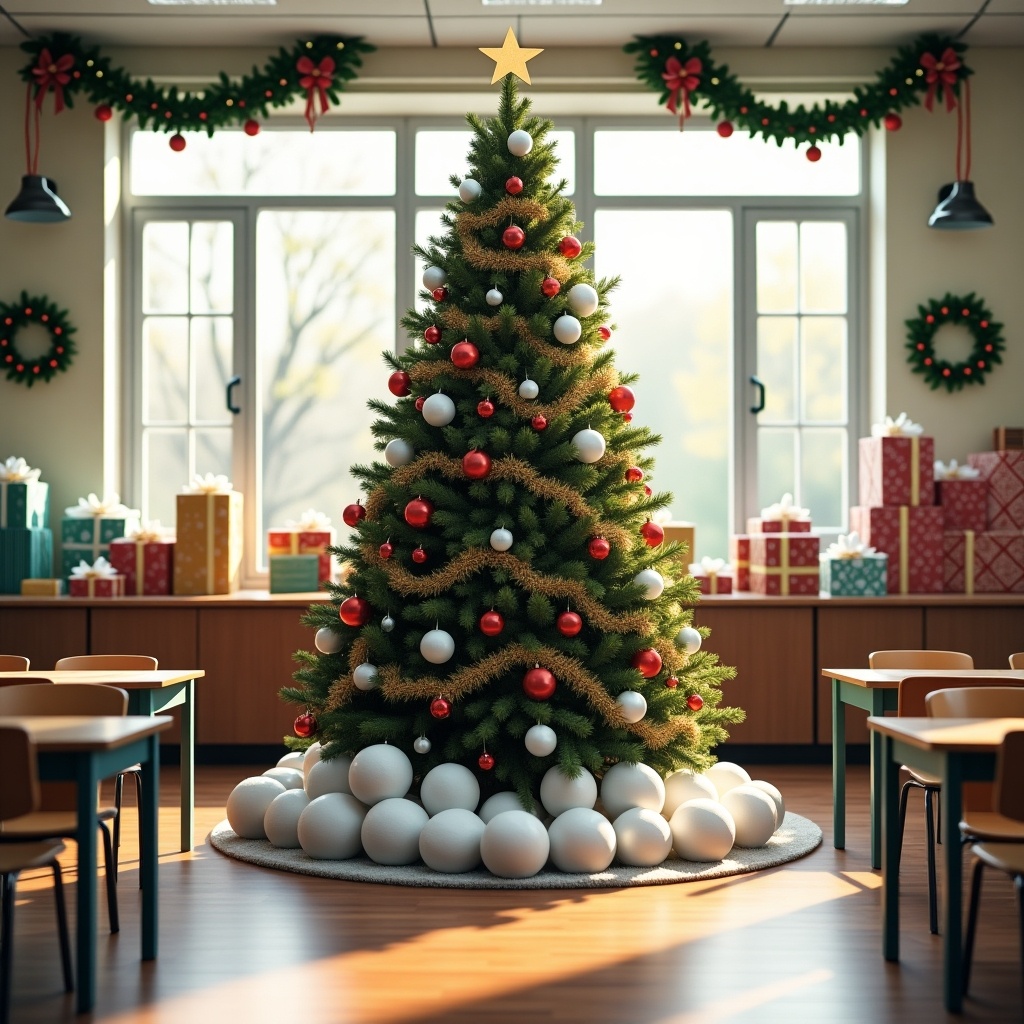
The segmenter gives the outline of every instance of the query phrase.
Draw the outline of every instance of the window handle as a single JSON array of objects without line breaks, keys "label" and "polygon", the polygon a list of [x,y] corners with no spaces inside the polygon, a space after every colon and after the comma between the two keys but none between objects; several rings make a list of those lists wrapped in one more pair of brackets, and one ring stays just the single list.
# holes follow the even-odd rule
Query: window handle
[{"label": "window handle", "polygon": [[758,394],[757,403],[750,408],[750,412],[756,415],[765,409],[765,386],[762,380],[755,375],[751,375],[749,379],[751,383],[758,389]]},{"label": "window handle", "polygon": [[241,408],[233,403],[233,389],[242,382],[241,376],[235,375],[226,383],[226,407],[229,412],[235,415],[241,413]]}]

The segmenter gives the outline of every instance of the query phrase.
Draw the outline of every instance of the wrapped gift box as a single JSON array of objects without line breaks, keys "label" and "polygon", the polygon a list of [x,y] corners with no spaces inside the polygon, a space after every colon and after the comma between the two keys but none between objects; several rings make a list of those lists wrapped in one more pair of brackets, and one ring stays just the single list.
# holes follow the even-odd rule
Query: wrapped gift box
[{"label": "wrapped gift box", "polygon": [[664,539],[665,543],[678,542],[686,545],[685,549],[680,552],[678,557],[682,565],[687,566],[694,555],[695,547],[695,524],[684,521],[670,521],[659,523],[664,531]]},{"label": "wrapped gift box", "polygon": [[734,589],[738,591],[750,591],[749,577],[750,557],[750,535],[733,535],[730,539],[730,562],[734,568]]},{"label": "wrapped gift box", "polygon": [[11,482],[0,477],[0,528],[49,528],[49,483],[33,480]]},{"label": "wrapped gift box", "polygon": [[916,436],[873,436],[859,439],[859,486],[860,506],[931,506],[934,500],[933,476],[934,456],[934,441],[932,437]]},{"label": "wrapped gift box", "polygon": [[123,575],[118,574],[111,576],[72,577],[69,581],[69,596],[74,597],[101,598],[117,598],[125,596],[125,579]]},{"label": "wrapped gift box", "polygon": [[862,597],[885,596],[887,591],[888,557],[885,553],[877,552],[857,558],[835,557],[823,552],[819,557],[820,577],[820,592],[834,597]]},{"label": "wrapped gift box", "polygon": [[985,531],[987,524],[987,506],[988,480],[980,479],[953,479],[935,480],[935,502],[943,509],[943,525],[945,531],[968,530],[978,532]]},{"label": "wrapped gift box", "polygon": [[22,579],[20,592],[22,596],[37,597],[53,597],[62,596],[64,592],[64,578],[34,578],[34,579]]},{"label": "wrapped gift box", "polygon": [[1024,531],[987,531],[977,532],[969,531],[948,531],[944,534],[943,587],[946,592],[963,593],[1024,593]]},{"label": "wrapped gift box", "polygon": [[322,566],[320,556],[313,554],[303,555],[272,555],[269,560],[270,593],[303,593],[314,592],[320,587]]},{"label": "wrapped gift box", "polygon": [[815,535],[783,533],[754,535],[750,536],[750,590],[755,593],[776,596],[799,595],[817,595],[819,591],[819,538]]},{"label": "wrapped gift box", "polygon": [[19,594],[24,579],[50,577],[53,572],[53,533],[47,528],[0,528],[0,593]]},{"label": "wrapped gift box", "polygon": [[304,590],[316,590],[320,583],[330,581],[333,577],[332,557],[328,548],[336,543],[335,530],[329,525],[331,520],[311,509],[299,523],[290,523],[282,528],[275,528],[268,530],[267,550],[269,559],[279,556],[294,556],[317,555],[319,559],[317,584]]},{"label": "wrapped gift box", "polygon": [[810,533],[812,526],[812,521],[810,517],[805,517],[781,519],[773,519],[761,517],[752,517],[747,519],[746,525],[747,533],[751,535],[764,534],[793,533]]},{"label": "wrapped gift box", "polygon": [[722,559],[702,559],[701,563],[694,563],[689,566],[689,573],[699,582],[701,593],[706,595],[727,594],[732,593],[733,587],[733,579],[730,567],[725,564]]},{"label": "wrapped gift box", "polygon": [[113,539],[109,547],[111,564],[125,577],[125,594],[130,596],[139,595],[170,595],[172,590],[174,552],[176,544],[174,539],[159,536],[149,533],[137,533],[131,537]]},{"label": "wrapped gift box", "polygon": [[230,484],[225,481],[220,490],[196,491],[177,495],[177,541],[173,569],[173,593],[185,595],[230,593],[238,589],[242,555],[243,516],[243,499],[241,493],[230,489]]},{"label": "wrapped gift box", "polygon": [[915,507],[871,507],[856,506],[850,509],[850,525],[867,544],[888,555],[887,589],[889,594],[924,593],[942,592],[943,511],[939,506],[927,505]]},{"label": "wrapped gift box", "polygon": [[1024,530],[1024,451],[998,451],[991,452],[969,454],[969,464],[980,471],[981,475],[989,484],[987,503],[987,530]]},{"label": "wrapped gift box", "polygon": [[61,523],[61,556],[62,574],[68,578],[81,561],[94,565],[100,556],[109,561],[109,548],[111,541],[139,528],[139,511],[125,507],[116,494],[101,499],[91,492],[87,498],[80,498],[77,505],[67,508]]}]

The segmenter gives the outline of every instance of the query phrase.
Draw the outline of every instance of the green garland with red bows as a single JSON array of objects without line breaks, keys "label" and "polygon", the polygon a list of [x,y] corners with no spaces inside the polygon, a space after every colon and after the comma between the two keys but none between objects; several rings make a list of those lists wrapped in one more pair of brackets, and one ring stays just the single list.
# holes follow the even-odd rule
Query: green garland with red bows
[{"label": "green garland with red bows", "polygon": [[[23,290],[17,303],[11,304],[0,303],[0,369],[5,369],[7,378],[31,387],[38,380],[49,381],[56,373],[66,371],[76,350],[72,337],[76,330],[67,319],[67,313],[45,296],[30,296]],[[39,324],[50,336],[49,350],[36,358],[27,357],[18,350],[16,339],[18,330],[31,323]]]},{"label": "green garland with red bows", "polygon": [[856,87],[852,98],[843,103],[832,102],[792,108],[784,101],[775,106],[762,101],[725,66],[716,63],[706,40],[691,45],[679,36],[638,36],[623,48],[636,56],[635,71],[639,80],[660,94],[660,102],[683,123],[692,111],[692,104],[699,101],[718,119],[717,132],[727,138],[737,127],[781,145],[787,138],[809,146],[805,155],[814,162],[821,157],[817,142],[834,139],[842,143],[845,134],[863,135],[869,126],[882,124],[893,132],[903,125],[898,111],[922,103],[930,110],[940,95],[949,111],[956,106],[961,84],[974,72],[962,62],[966,44],[929,33],[900,49],[888,66],[877,73],[873,83]]},{"label": "green garland with red bows", "polygon": [[96,47],[85,47],[77,37],[59,33],[26,41],[21,47],[32,59],[19,72],[38,111],[50,92],[54,95],[54,113],[60,113],[80,93],[96,105],[96,117],[102,121],[110,120],[116,110],[126,117],[135,117],[142,127],[173,133],[172,148],[184,149],[183,131],[205,131],[211,136],[216,129],[241,124],[250,136],[259,133],[259,117],[266,117],[270,107],[280,107],[298,99],[306,101],[305,115],[312,131],[317,117],[339,102],[342,88],[356,77],[364,54],[376,49],[358,37],[324,35],[298,41],[289,51],[283,48],[260,69],[236,80],[221,72],[218,81],[194,92],[156,85],[149,79],[139,80],[117,66]]},{"label": "green garland with red bows", "polygon": [[[1006,345],[1001,333],[1003,325],[994,321],[984,302],[972,293],[962,297],[948,293],[941,299],[933,299],[918,307],[919,317],[905,321],[908,332],[906,346],[909,352],[908,361],[913,366],[913,372],[922,374],[932,390],[944,385],[949,392],[961,390],[965,384],[977,383],[984,384],[986,375],[998,364],[1002,362],[1001,354]],[[970,353],[964,360],[953,362],[938,358],[934,345],[935,336],[943,324],[963,324],[972,336],[974,344]]]}]

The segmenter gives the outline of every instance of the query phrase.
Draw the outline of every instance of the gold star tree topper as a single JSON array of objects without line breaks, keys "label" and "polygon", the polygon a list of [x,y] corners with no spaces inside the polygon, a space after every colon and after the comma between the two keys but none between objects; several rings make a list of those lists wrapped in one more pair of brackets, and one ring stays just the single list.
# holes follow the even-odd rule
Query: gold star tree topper
[{"label": "gold star tree topper", "polygon": [[528,61],[543,52],[543,49],[520,47],[513,30],[510,26],[501,48],[477,48],[485,55],[497,63],[491,81],[493,85],[509,73],[514,74],[527,84],[532,84],[529,72],[526,65]]}]

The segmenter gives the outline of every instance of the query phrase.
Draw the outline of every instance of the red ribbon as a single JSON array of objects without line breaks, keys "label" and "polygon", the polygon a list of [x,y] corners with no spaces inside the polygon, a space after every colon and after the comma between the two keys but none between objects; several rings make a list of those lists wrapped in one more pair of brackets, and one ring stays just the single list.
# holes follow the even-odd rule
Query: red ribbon
[{"label": "red ribbon", "polygon": [[45,47],[40,53],[36,66],[31,69],[36,84],[35,103],[37,109],[41,108],[47,91],[52,88],[55,95],[55,113],[59,114],[64,108],[64,88],[71,80],[70,70],[74,63],[74,57],[70,54],[66,54],[54,60],[49,50]]},{"label": "red ribbon", "polygon": [[[312,133],[317,118],[328,110],[329,106],[327,91],[333,81],[333,73],[336,67],[334,59],[329,56],[323,58],[317,66],[308,56],[302,56],[297,63],[297,70],[302,76],[299,81],[300,86],[308,91],[305,117]],[[315,109],[315,100],[319,95],[320,105],[319,114]]]},{"label": "red ribbon", "polygon": [[956,105],[956,99],[953,88],[958,78],[957,72],[961,69],[962,65],[956,53],[951,47],[947,47],[938,59],[931,53],[922,54],[920,64],[925,70],[925,80],[928,86],[925,102],[926,109],[932,111],[936,92],[941,88],[945,95],[947,112],[952,110]]},{"label": "red ribbon", "polygon": [[678,112],[680,99],[684,110],[680,117],[680,129],[683,126],[685,119],[691,115],[689,96],[700,84],[699,76],[702,70],[702,61],[697,57],[692,57],[683,64],[673,55],[666,63],[666,69],[662,76],[670,93],[667,105],[668,110],[674,114]]}]

